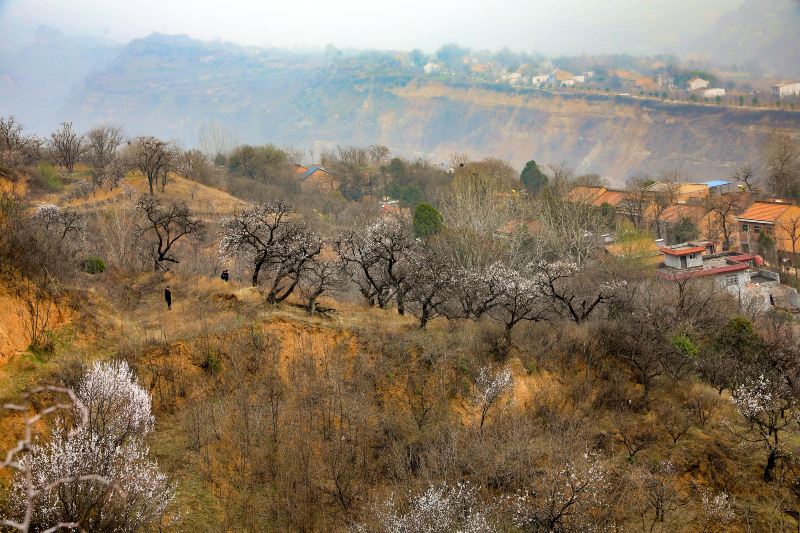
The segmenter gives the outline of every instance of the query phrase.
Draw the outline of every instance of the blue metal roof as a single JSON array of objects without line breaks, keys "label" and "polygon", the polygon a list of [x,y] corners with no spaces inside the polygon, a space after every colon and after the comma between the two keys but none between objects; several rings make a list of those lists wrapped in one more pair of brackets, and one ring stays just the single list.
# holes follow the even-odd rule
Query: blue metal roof
[{"label": "blue metal roof", "polygon": [[710,187],[716,187],[730,184],[730,182],[729,181],[721,180],[712,180],[704,183]]},{"label": "blue metal roof", "polygon": [[306,178],[313,174],[318,170],[322,169],[322,167],[318,166],[311,166],[301,177]]}]

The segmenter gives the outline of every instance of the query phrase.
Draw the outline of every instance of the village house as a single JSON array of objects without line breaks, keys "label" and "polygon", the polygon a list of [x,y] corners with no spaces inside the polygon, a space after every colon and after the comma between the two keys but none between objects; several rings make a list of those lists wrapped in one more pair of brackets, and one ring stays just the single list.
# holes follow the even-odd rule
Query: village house
[{"label": "village house", "polygon": [[753,204],[736,218],[742,252],[766,254],[769,250],[762,250],[759,239],[764,235],[768,236],[774,244],[775,259],[782,264],[786,264],[796,259],[793,254],[800,251],[800,207],[784,201],[761,201]]},{"label": "village house", "polygon": [[709,194],[712,195],[724,194],[737,192],[739,190],[737,186],[729,181],[723,180],[712,180],[703,183],[709,188]]},{"label": "village house", "polygon": [[796,96],[800,96],[800,82],[794,81],[784,81],[772,86],[771,90],[774,97],[778,98],[782,98]]},{"label": "village house", "polygon": [[438,63],[430,62],[426,64],[425,64],[423,68],[423,70],[425,74],[429,74],[438,73],[441,69],[440,65]]},{"label": "village house", "polygon": [[664,258],[659,270],[659,275],[664,279],[671,281],[681,281],[693,279],[710,279],[720,288],[726,290],[746,304],[762,309],[768,309],[773,306],[788,309],[794,309],[800,306],[800,299],[795,289],[782,285],[778,273],[762,268],[763,260],[759,257],[751,254],[738,252],[726,252],[719,254],[708,253],[708,242],[689,242],[661,248]]},{"label": "village house", "polygon": [[692,91],[696,91],[700,89],[704,89],[709,87],[710,81],[706,80],[699,77],[694,77],[687,82],[687,90]]},{"label": "village house", "polygon": [[616,208],[625,199],[626,195],[625,191],[609,189],[601,186],[579,186],[571,189],[567,195],[567,199],[572,202],[577,202],[589,204],[595,207],[599,207],[605,204]]},{"label": "village house", "polygon": [[579,84],[585,83],[586,78],[585,75],[577,75],[573,77],[573,81],[576,83],[581,83]]},{"label": "village house", "polygon": [[[708,240],[710,244],[708,251],[712,253],[716,250],[722,248],[722,237],[717,230],[719,226],[716,214],[707,210],[703,205],[682,203],[669,206],[659,214],[658,220],[653,220],[653,224],[659,237],[664,238],[668,242],[677,241],[675,229],[684,218],[690,220],[698,230],[698,236]],[[735,221],[730,220],[732,228]]]},{"label": "village house", "polygon": [[301,190],[306,193],[319,192],[331,192],[337,190],[340,185],[335,176],[322,167],[316,165],[308,167],[300,165],[295,165],[294,171],[297,176],[300,183]]},{"label": "village house", "polygon": [[703,91],[702,94],[703,98],[709,99],[719,97],[724,97],[726,93],[725,88],[711,88]]},{"label": "village house", "polygon": [[664,72],[659,72],[656,77],[656,84],[658,88],[674,89],[675,86],[674,77]]},{"label": "village house", "polygon": [[654,195],[663,194],[669,192],[674,202],[686,202],[695,199],[707,199],[710,193],[709,186],[705,183],[666,183],[658,182],[649,187],[648,191]]},{"label": "village house", "polygon": [[535,75],[531,77],[531,84],[535,86],[539,86],[548,82],[550,76],[546,75]]},{"label": "village house", "polygon": [[559,85],[565,81],[572,81],[574,85],[573,74],[567,71],[560,69],[555,69],[548,75],[548,82],[555,85]]}]

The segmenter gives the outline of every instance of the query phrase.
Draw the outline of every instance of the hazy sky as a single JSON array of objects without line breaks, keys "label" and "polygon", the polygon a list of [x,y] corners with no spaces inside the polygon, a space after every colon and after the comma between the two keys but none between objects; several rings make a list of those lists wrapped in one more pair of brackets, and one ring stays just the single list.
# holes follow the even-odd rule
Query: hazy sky
[{"label": "hazy sky", "polygon": [[674,50],[683,41],[706,31],[721,14],[741,4],[744,0],[347,0],[8,0],[0,0],[0,35],[21,35],[41,24],[52,26],[68,34],[101,36],[122,42],[154,32],[183,33],[202,39],[221,39],[241,44],[316,47],[331,43],[340,47],[434,50],[444,43],[455,42],[475,48],[499,49],[506,46],[519,50],[567,53],[624,51],[636,53]]}]

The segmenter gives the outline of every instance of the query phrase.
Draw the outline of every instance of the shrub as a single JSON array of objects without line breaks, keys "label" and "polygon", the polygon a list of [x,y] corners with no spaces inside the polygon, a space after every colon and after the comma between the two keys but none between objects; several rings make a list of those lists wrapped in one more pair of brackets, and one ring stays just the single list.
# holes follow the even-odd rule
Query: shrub
[{"label": "shrub", "polygon": [[39,161],[31,176],[34,182],[41,187],[49,191],[58,191],[62,190],[64,185],[58,172],[53,165],[46,161]]},{"label": "shrub", "polygon": [[440,232],[443,226],[442,215],[431,205],[423,203],[416,208],[413,218],[413,225],[416,236],[424,238],[432,236]]},{"label": "shrub", "polygon": [[694,359],[698,356],[699,350],[697,346],[686,333],[679,333],[673,337],[673,345],[679,353],[686,357]]},{"label": "shrub", "polygon": [[101,273],[105,270],[106,266],[105,262],[102,257],[92,256],[88,256],[84,261],[83,266],[84,272],[91,274],[96,274]]}]

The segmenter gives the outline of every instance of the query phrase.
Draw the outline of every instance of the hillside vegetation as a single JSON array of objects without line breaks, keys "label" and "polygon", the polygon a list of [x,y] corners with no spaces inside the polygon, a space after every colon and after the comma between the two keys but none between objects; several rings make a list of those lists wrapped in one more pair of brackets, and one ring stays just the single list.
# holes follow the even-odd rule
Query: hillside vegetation
[{"label": "hillside vegetation", "polygon": [[[148,136],[124,141],[120,131],[105,126],[80,135],[65,123],[45,144],[9,118],[2,118],[0,164],[0,400],[19,407],[1,411],[0,444],[16,462],[2,465],[0,515],[6,531],[44,531],[52,527],[98,531],[352,531],[356,532],[779,531],[797,528],[800,505],[797,453],[800,442],[800,346],[795,315],[736,296],[703,278],[670,280],[656,275],[649,256],[606,254],[602,236],[616,233],[622,250],[652,240],[651,227],[635,228],[603,207],[571,199],[571,190],[598,181],[596,176],[575,177],[564,165],[541,168],[531,160],[521,177],[506,161],[455,156],[448,171],[425,162],[392,158],[386,146],[346,147],[322,155],[331,179],[307,183],[307,170],[274,146],[241,146],[209,158]],[[800,149],[790,135],[777,135],[766,180],[748,185],[797,196],[800,189]],[[382,190],[398,195],[398,202],[375,198]]]}]

